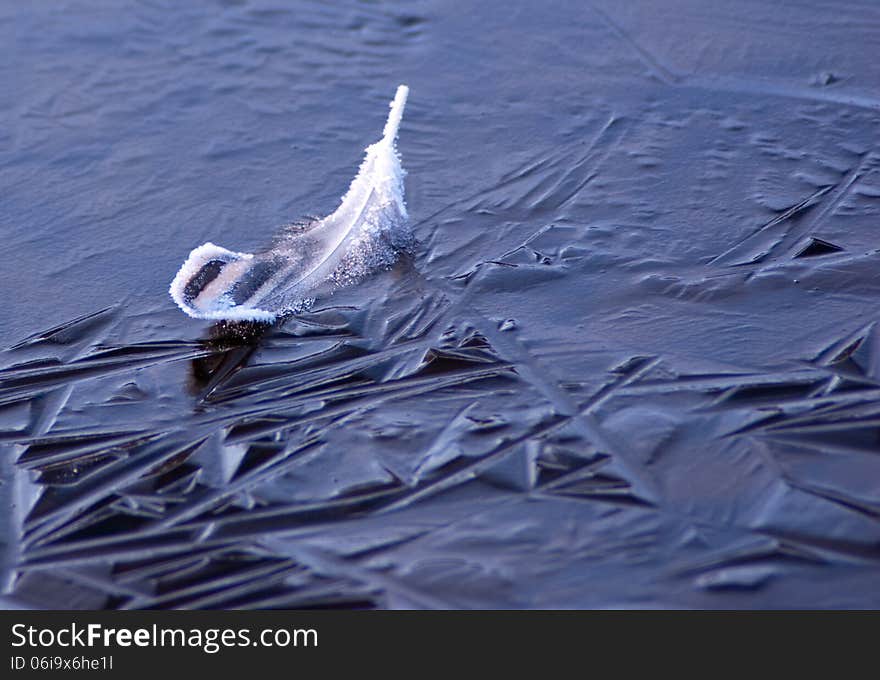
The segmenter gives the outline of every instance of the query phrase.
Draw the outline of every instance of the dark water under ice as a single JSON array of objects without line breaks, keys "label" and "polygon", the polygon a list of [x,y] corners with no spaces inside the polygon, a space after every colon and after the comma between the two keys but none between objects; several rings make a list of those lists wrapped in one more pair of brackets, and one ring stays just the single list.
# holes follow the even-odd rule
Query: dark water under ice
[{"label": "dark water under ice", "polygon": [[[872,2],[527,2],[275,3],[248,2],[8,3],[0,6],[0,236],[4,245],[0,318],[0,572],[7,606],[69,608],[398,607],[880,607],[880,69],[880,6]],[[381,126],[398,82],[412,88],[399,139],[418,249],[396,267],[317,302],[313,311],[265,333],[214,327],[185,317],[167,296],[167,285],[192,247],[209,240],[249,253],[268,243],[280,223],[332,211]]]}]

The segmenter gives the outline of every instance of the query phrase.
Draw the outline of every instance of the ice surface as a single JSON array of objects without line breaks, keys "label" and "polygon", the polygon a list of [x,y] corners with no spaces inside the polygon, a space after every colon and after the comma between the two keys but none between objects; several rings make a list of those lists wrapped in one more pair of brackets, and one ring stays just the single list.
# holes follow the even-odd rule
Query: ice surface
[{"label": "ice surface", "polygon": [[355,282],[375,269],[390,265],[410,241],[404,193],[404,174],[396,147],[396,140],[409,89],[401,84],[392,102],[382,139],[366,148],[364,160],[335,212],[325,218],[306,224],[293,225],[284,229],[271,249],[255,254],[234,252],[207,242],[193,250],[172,281],[169,292],[180,308],[191,317],[204,319],[271,322],[284,313],[302,311],[312,303],[311,293],[322,284],[345,285]]},{"label": "ice surface", "polygon": [[[0,17],[19,39],[0,41],[4,62],[23,74],[2,130],[3,195],[0,342],[0,585],[12,603],[54,609],[613,608],[880,608],[880,233],[880,71],[875,65],[880,2],[774,3],[699,0],[518,3],[511,13],[485,2],[451,13],[439,2],[298,4],[251,0],[245,3],[182,3],[173,15],[157,3],[140,3],[137,12],[100,13],[70,2],[59,22],[50,3],[0,3]],[[334,212],[368,146],[379,138],[398,81],[418,95],[419,112],[402,127],[410,225],[420,243],[411,266],[376,272],[327,298],[319,285],[313,310],[271,325],[194,322],[163,294],[190,249],[205,241],[256,254],[286,217]]]}]

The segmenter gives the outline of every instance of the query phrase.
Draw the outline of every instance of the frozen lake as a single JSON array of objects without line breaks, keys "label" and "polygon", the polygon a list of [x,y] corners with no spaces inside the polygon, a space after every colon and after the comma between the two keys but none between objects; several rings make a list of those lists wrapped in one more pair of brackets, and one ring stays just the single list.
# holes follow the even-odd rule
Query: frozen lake
[{"label": "frozen lake", "polygon": [[[7,293],[0,314],[0,569],[8,604],[55,608],[302,608],[880,607],[880,68],[880,6],[872,2],[504,2],[105,2],[7,3],[0,7],[0,186],[1,288]],[[364,146],[378,138],[397,84],[411,88],[398,140],[416,252],[389,269],[317,299],[312,310],[270,330],[221,327],[186,317],[168,296],[168,285],[191,249],[207,241],[258,253],[284,223],[333,212],[361,162]]]}]

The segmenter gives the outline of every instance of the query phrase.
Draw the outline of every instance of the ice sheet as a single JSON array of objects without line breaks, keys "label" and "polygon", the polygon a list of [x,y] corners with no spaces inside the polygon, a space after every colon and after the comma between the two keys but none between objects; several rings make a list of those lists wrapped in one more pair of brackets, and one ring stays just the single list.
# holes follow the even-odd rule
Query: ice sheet
[{"label": "ice sheet", "polygon": [[409,89],[402,84],[397,89],[381,139],[368,147],[358,172],[335,212],[323,219],[284,228],[272,248],[256,254],[236,252],[208,243],[195,248],[177,273],[169,289],[172,298],[184,312],[195,318],[218,320],[245,320],[271,322],[283,314],[306,310],[313,300],[310,294],[322,284],[349,285],[376,269],[389,266],[412,239],[408,231],[403,179],[405,174],[396,148],[397,135]]},{"label": "ice sheet", "polygon": [[[490,2],[451,13],[446,2],[249,3],[139,4],[136,12],[93,12],[86,3],[66,3],[63,22],[50,3],[0,3],[0,24],[16,34],[0,44],[15,89],[2,130],[3,196],[0,337],[0,582],[11,603],[53,609],[627,608],[772,609],[880,607],[880,265],[880,69],[875,67],[880,3],[677,0],[514,3],[506,13]],[[370,143],[378,140],[398,81],[418,95],[401,130],[410,224],[419,243],[412,265],[375,273],[326,297],[319,286],[312,311],[270,326],[195,322],[165,296],[168,284],[191,249],[205,241],[256,254],[288,217],[336,210]]]}]

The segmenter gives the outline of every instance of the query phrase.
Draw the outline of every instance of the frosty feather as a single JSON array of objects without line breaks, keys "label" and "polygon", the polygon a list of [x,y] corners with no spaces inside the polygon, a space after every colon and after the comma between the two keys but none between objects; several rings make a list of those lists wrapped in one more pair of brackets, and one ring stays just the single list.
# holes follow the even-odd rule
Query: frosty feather
[{"label": "frosty feather", "polygon": [[398,130],[409,89],[401,84],[392,103],[382,139],[366,148],[364,160],[338,207],[331,215],[306,225],[283,232],[271,249],[256,254],[235,252],[208,242],[194,249],[171,283],[169,291],[172,298],[185,313],[195,319],[273,321],[280,315],[305,309],[311,301],[310,294],[319,286],[328,282],[339,284],[350,283],[378,267],[391,264],[401,246],[409,240],[403,182],[404,174],[396,148]]}]

